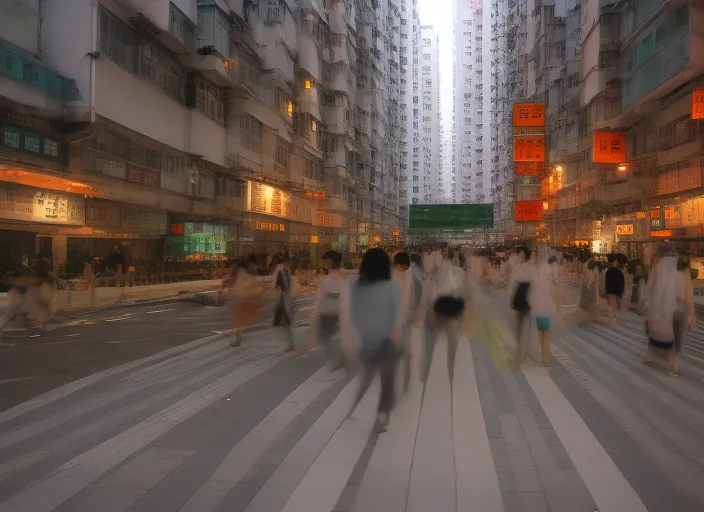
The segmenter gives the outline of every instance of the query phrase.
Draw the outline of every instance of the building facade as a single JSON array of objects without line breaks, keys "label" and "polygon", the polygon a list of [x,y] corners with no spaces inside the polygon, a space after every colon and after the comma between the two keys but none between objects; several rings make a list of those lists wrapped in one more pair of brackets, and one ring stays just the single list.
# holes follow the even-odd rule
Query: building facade
[{"label": "building facade", "polygon": [[499,195],[501,218],[506,229],[521,229],[511,225],[510,205],[514,200],[539,197],[543,202],[544,222],[531,227],[534,237],[559,245],[578,244],[599,253],[621,252],[648,261],[656,245],[667,240],[695,256],[693,266],[704,270],[699,255],[704,255],[702,206],[702,134],[699,110],[704,73],[702,53],[701,23],[704,7],[697,1],[622,0],[608,3],[596,0],[571,0],[567,2],[517,0],[506,4],[505,92],[496,99],[504,104],[504,127],[509,127],[510,105],[520,101],[546,104],[546,163],[539,181],[515,176],[515,167],[511,161],[511,130],[506,128],[500,139],[501,178],[505,180]]},{"label": "building facade", "polygon": [[421,26],[420,64],[421,68],[420,77],[422,84],[420,103],[421,125],[420,139],[422,159],[422,181],[412,189],[413,193],[418,193],[420,204],[436,204],[440,198],[440,178],[442,174],[441,144],[443,134],[441,124],[440,99],[439,46],[438,35],[432,25]]},{"label": "building facade", "polygon": [[[220,259],[251,253],[271,253],[284,248],[315,252],[327,246],[354,252],[399,229],[398,211],[401,126],[400,9],[396,2],[306,1],[297,3],[275,0],[244,3],[236,0],[157,0],[146,3],[135,0],[67,0],[60,2],[24,0],[0,16],[0,53],[8,64],[0,73],[0,110],[3,133],[0,150],[0,236],[14,258],[50,252],[58,265],[70,266],[86,255],[101,256],[119,244],[132,262]],[[67,38],[66,26],[75,27]]]},{"label": "building facade", "polygon": [[492,157],[498,150],[497,146],[491,143],[492,98],[491,83],[491,76],[493,69],[491,54],[491,23],[494,17],[493,4],[486,4],[480,0],[454,2],[454,49],[455,59],[454,82],[454,125],[453,150],[455,178],[455,195],[460,203],[485,203],[491,200]]}]

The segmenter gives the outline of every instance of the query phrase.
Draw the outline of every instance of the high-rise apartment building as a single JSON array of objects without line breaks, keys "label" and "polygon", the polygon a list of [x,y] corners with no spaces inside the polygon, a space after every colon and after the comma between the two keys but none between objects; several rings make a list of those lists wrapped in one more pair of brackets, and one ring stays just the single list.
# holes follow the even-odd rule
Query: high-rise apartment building
[{"label": "high-rise apartment building", "polygon": [[417,0],[411,0],[402,4],[401,13],[400,47],[401,57],[401,148],[399,206],[400,216],[405,225],[408,220],[408,205],[422,203],[423,163],[423,153],[421,145],[422,95],[422,85],[420,77],[421,41],[421,27],[418,13]]},{"label": "high-rise apartment building", "polygon": [[425,25],[421,27],[421,38],[420,51],[421,55],[420,66],[421,95],[420,99],[421,127],[422,181],[417,187],[414,184],[413,192],[419,191],[421,204],[435,204],[440,199],[441,153],[440,149],[442,135],[440,105],[439,44],[438,35],[433,26]]},{"label": "high-rise apartment building", "polygon": [[69,266],[82,255],[103,256],[119,243],[130,262],[152,264],[159,260],[204,260],[289,249],[315,252],[324,246],[353,251],[392,237],[399,225],[398,215],[401,120],[401,3],[394,0],[381,3],[368,0],[335,2],[271,0],[245,3],[232,0],[61,0],[20,0],[0,3],[0,83],[2,136],[0,140],[0,200],[9,207],[0,210],[0,244],[19,260],[40,251],[52,254],[56,264]]},{"label": "high-rise apartment building", "polygon": [[497,150],[496,146],[491,144],[492,133],[491,128],[491,75],[492,71],[490,23],[493,16],[491,10],[485,7],[482,0],[465,1],[454,2],[454,51],[455,59],[454,82],[454,147],[455,195],[460,203],[483,203],[491,200],[491,184],[492,160]]}]

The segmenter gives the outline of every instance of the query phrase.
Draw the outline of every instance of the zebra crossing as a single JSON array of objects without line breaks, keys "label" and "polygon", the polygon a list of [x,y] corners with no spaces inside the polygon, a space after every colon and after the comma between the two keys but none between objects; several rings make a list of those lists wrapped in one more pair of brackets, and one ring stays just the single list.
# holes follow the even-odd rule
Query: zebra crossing
[{"label": "zebra crossing", "polygon": [[[225,337],[217,335],[90,376],[0,413],[0,512],[127,512],[154,511],[185,512],[370,512],[482,511],[618,512],[703,511],[704,442],[704,335],[694,331],[681,361],[683,376],[675,380],[660,368],[639,363],[645,348],[639,329],[641,318],[626,315],[621,326],[569,327],[554,347],[557,363],[549,370],[530,363],[518,371],[506,371],[496,364],[496,349],[507,344],[510,321],[500,299],[490,298],[477,322],[487,322],[489,338],[460,343],[453,383],[447,378],[445,345],[439,345],[426,386],[414,379],[408,392],[400,397],[387,433],[378,434],[375,428],[378,383],[373,386],[351,418],[345,418],[360,381],[341,372],[330,373],[319,352],[285,354],[274,330],[254,331],[240,349],[230,348]],[[416,360],[421,350],[416,332],[412,349]]]}]

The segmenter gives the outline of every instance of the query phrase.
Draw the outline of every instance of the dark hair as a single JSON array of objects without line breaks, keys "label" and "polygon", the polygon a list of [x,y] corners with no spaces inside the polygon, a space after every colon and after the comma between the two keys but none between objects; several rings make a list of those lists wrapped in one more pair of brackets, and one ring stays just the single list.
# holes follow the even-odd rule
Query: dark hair
[{"label": "dark hair", "polygon": [[557,262],[557,257],[553,255],[548,260],[548,264],[552,264],[556,262]]},{"label": "dark hair", "polygon": [[370,284],[379,281],[391,280],[391,262],[387,252],[380,248],[373,248],[366,251],[360,265],[359,272],[359,284]]},{"label": "dark hair", "polygon": [[331,250],[324,253],[321,258],[324,260],[330,260],[332,268],[337,269],[341,268],[342,258],[342,254],[336,251]]},{"label": "dark hair", "polygon": [[524,253],[525,259],[527,262],[531,257],[532,253],[530,249],[526,246],[521,246],[516,249],[516,254]]},{"label": "dark hair", "polygon": [[451,260],[454,258],[455,250],[451,248],[448,247],[447,250],[447,259]]},{"label": "dark hair", "polygon": [[594,260],[590,260],[588,263],[587,267],[589,270],[593,270],[596,266],[597,268],[597,264]]},{"label": "dark hair", "polygon": [[238,268],[245,269],[249,268],[251,264],[250,260],[245,258],[241,258],[237,263]]},{"label": "dark hair", "polygon": [[394,260],[393,261],[394,265],[410,266],[411,260],[410,255],[406,252],[399,252],[394,256]]}]

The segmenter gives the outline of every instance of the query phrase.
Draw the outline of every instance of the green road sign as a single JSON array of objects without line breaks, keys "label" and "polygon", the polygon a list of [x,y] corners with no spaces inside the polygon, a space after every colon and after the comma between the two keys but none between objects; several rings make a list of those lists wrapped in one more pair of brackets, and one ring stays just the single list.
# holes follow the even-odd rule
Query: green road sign
[{"label": "green road sign", "polygon": [[451,233],[467,233],[492,229],[494,225],[494,204],[454,204],[452,205],[411,205],[409,211],[409,235],[417,235]]}]

